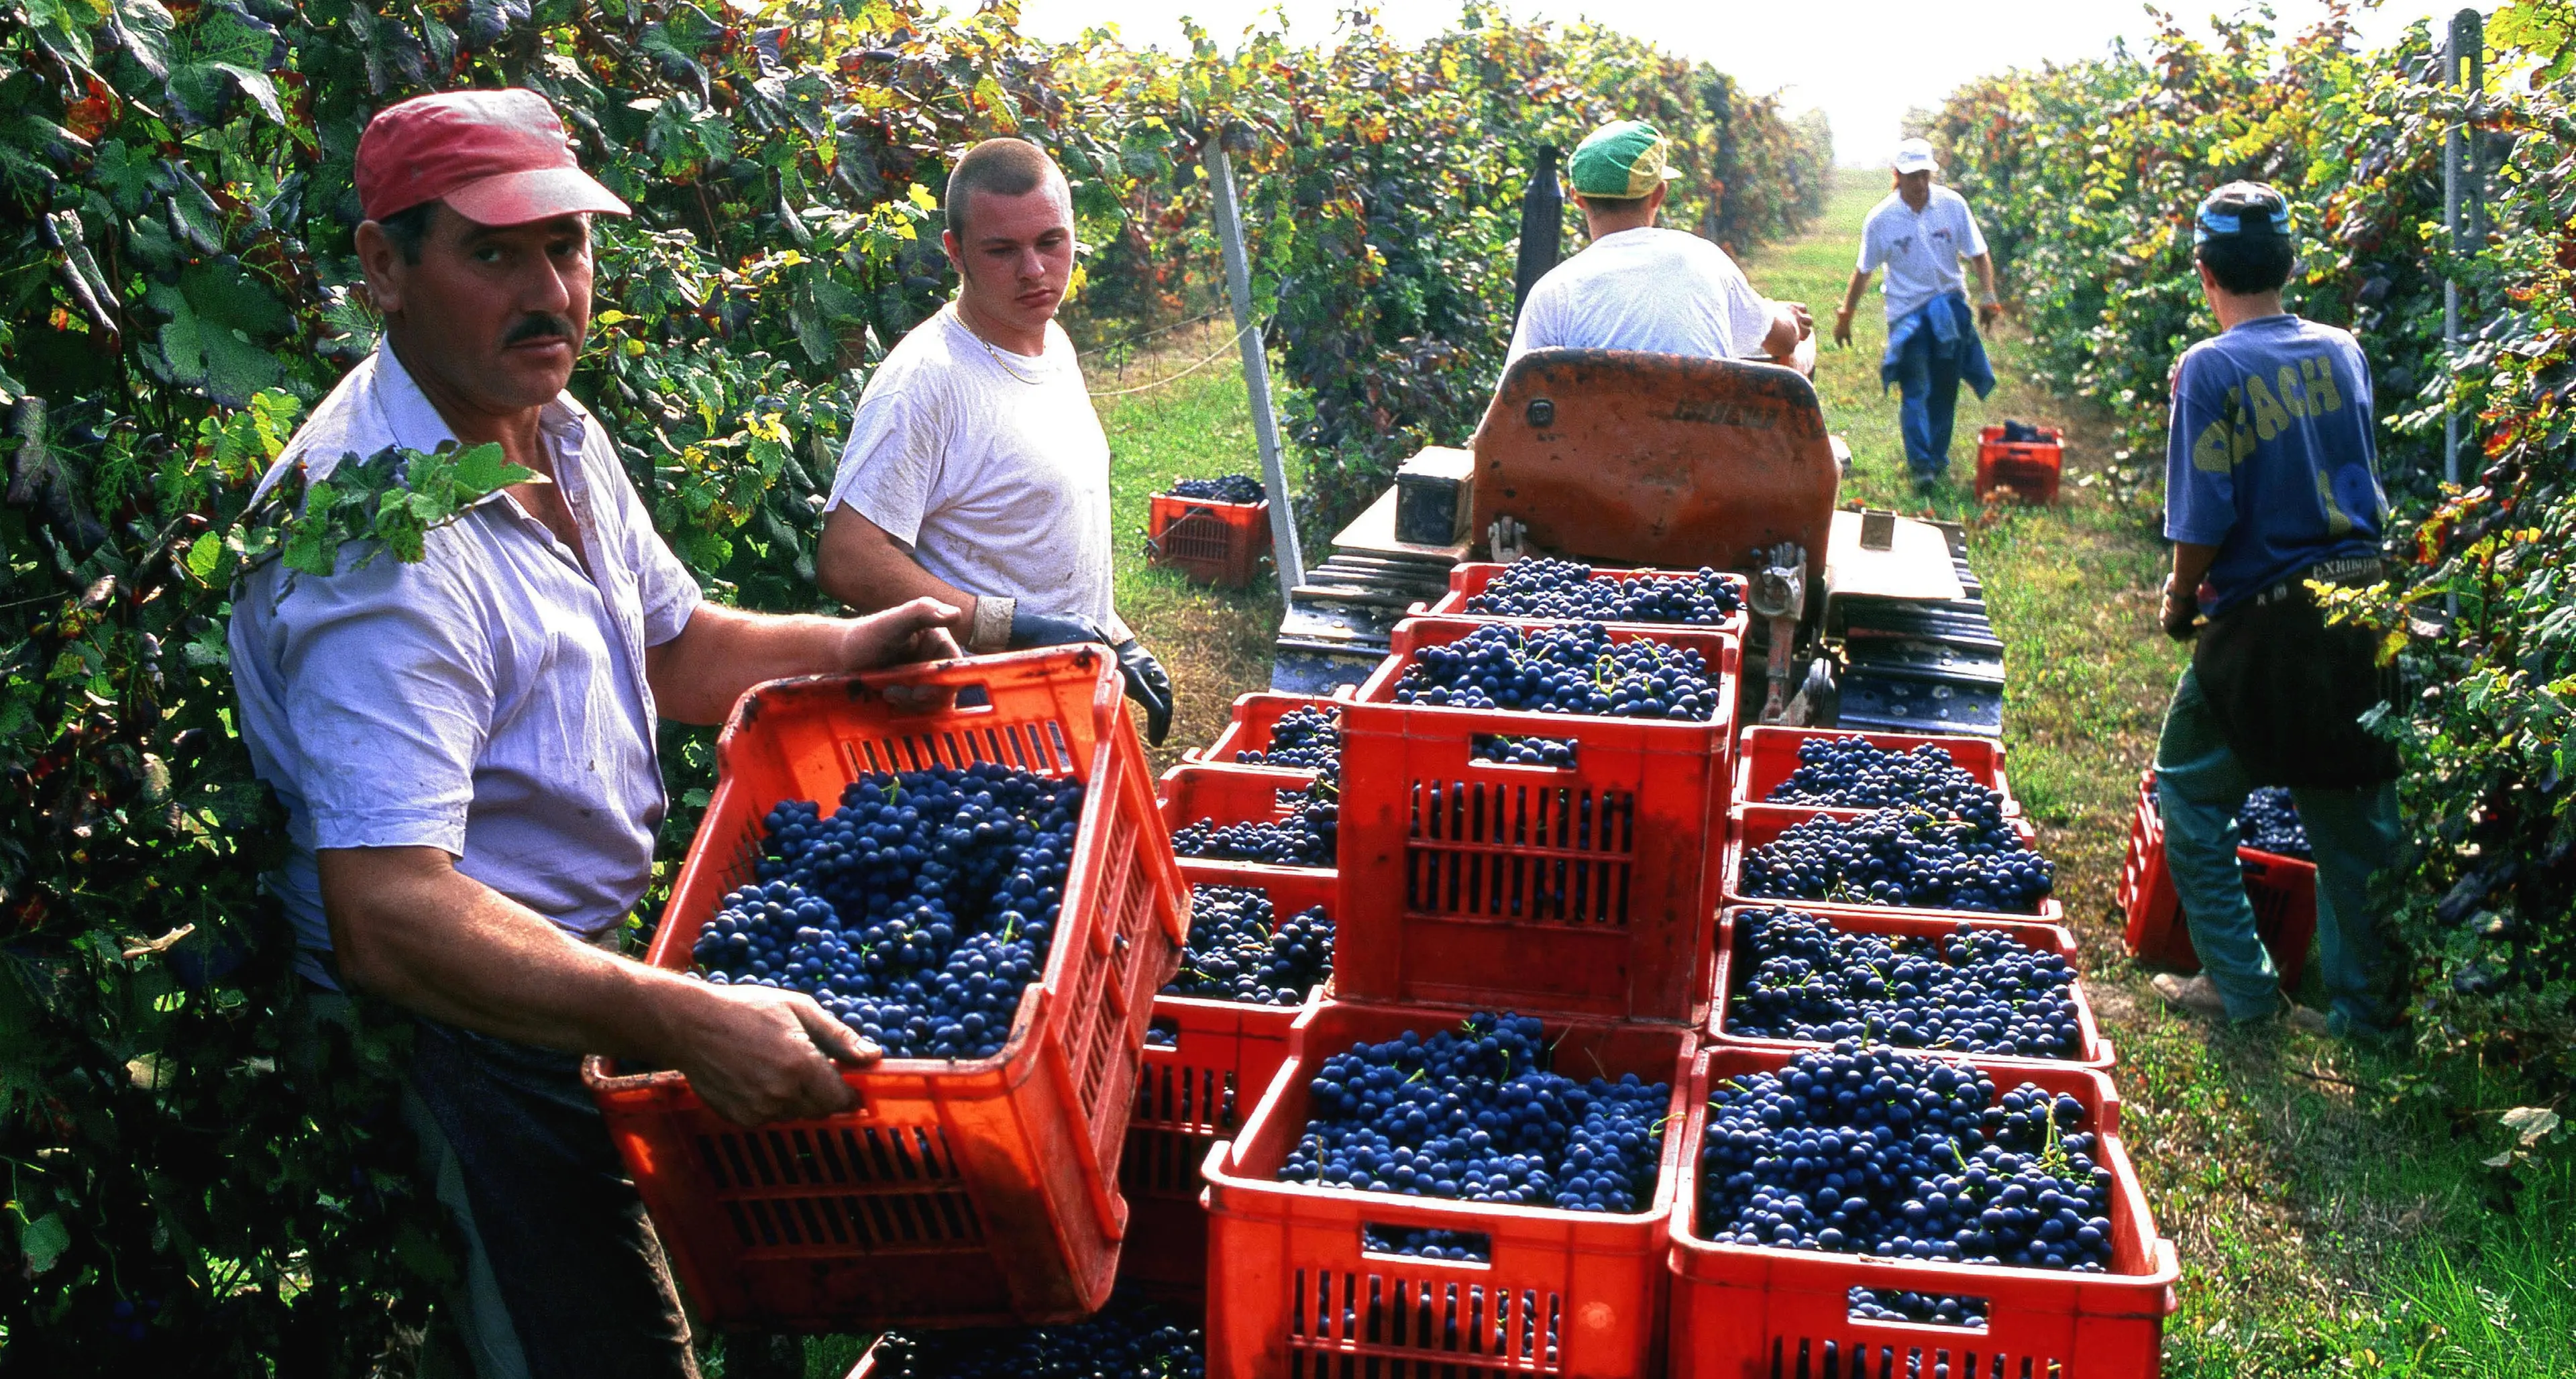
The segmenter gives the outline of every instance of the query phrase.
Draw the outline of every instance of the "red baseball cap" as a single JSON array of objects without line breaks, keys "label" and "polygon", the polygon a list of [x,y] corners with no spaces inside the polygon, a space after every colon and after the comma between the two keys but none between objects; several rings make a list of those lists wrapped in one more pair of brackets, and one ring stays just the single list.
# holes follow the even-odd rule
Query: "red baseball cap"
[{"label": "red baseball cap", "polygon": [[516,88],[439,93],[402,101],[376,114],[363,133],[356,152],[355,180],[365,218],[376,220],[440,199],[467,219],[488,226],[518,225],[575,212],[631,215],[625,202],[581,170],[565,129],[547,99],[533,91]]}]

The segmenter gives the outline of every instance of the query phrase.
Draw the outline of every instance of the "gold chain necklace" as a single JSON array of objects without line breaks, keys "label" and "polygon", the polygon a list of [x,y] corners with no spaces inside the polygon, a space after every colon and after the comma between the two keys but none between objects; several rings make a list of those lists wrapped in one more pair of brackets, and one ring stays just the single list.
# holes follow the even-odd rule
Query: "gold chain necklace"
[{"label": "gold chain necklace", "polygon": [[1008,375],[1026,386],[1042,386],[1046,380],[1042,377],[1031,377],[1021,373],[993,344],[978,333],[964,320],[962,309],[955,314],[956,324],[978,342],[997,365]]}]

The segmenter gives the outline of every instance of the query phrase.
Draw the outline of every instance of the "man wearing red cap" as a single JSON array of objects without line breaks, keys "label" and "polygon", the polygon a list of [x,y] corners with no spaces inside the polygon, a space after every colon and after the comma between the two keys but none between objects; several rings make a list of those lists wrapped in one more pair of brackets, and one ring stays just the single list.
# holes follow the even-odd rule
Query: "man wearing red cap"
[{"label": "man wearing red cap", "polygon": [[409,1011],[415,1031],[404,1096],[427,1174],[469,1248],[443,1327],[481,1376],[691,1375],[688,1335],[657,1242],[576,1071],[580,1054],[597,1052],[682,1070],[710,1105],[741,1124],[834,1113],[856,1101],[835,1065],[867,1063],[877,1052],[801,993],[691,982],[616,955],[615,935],[645,888],[665,803],[655,757],[655,718],[714,724],[752,683],[780,676],[861,668],[957,650],[941,627],[956,610],[921,598],[860,619],[763,616],[711,604],[656,534],[603,426],[564,391],[591,311],[590,215],[628,213],[623,202],[581,171],[555,113],[536,93],[508,89],[419,97],[378,113],[357,147],[358,255],[386,329],[380,347],[333,390],[291,441],[262,488],[296,467],[318,481],[347,456],[491,443],[533,474],[429,534],[422,561],[372,560],[353,542],[325,579],[265,565],[236,589],[230,640],[245,742],[289,811],[290,857],[268,880],[295,927],[301,969],[328,1019],[351,988]]}]

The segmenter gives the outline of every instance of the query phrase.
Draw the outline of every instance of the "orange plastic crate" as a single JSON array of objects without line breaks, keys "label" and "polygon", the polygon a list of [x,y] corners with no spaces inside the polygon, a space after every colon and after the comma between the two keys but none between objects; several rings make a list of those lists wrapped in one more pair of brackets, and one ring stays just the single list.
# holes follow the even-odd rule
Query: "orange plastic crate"
[{"label": "orange plastic crate", "polygon": [[[1957,766],[2004,796],[2004,813],[2015,818],[2022,812],[2011,794],[2005,768],[2005,750],[1998,740],[1974,737],[1910,735],[1846,730],[1755,725],[1745,728],[1737,743],[1733,805],[1769,804],[1768,795],[1799,767],[1799,747],[1809,739],[1857,737],[1888,751],[1904,752],[1926,743],[1942,747]],[[1802,805],[1797,807],[1857,815],[1868,812]]]},{"label": "orange plastic crate", "polygon": [[[1158,786],[1160,810],[1168,833],[1209,818],[1219,823],[1272,822],[1285,818],[1291,809],[1278,803],[1278,792],[1304,790],[1316,784],[1313,773],[1265,766],[1181,765],[1166,771]],[[1191,865],[1217,867],[1252,877],[1309,877],[1332,874],[1330,868],[1283,867],[1244,861],[1191,858]]]},{"label": "orange plastic crate", "polygon": [[[1153,994],[1174,972],[1187,923],[1185,890],[1153,801],[1145,759],[1123,713],[1119,670],[1097,647],[1048,649],[864,675],[769,682],[743,697],[718,742],[718,782],[647,960],[680,971],[724,893],[752,879],[763,815],[780,799],[812,799],[834,808],[847,783],[869,773],[988,761],[1085,782],[1087,789],[1056,935],[1041,979],[1027,988],[1003,1049],[986,1060],[894,1059],[843,1075],[862,1100],[859,1110],[824,1119],[743,1129],[711,1113],[677,1071],[625,1072],[592,1058],[583,1072],[698,1316],[714,1326],[838,1332],[869,1325],[951,1325],[1072,1320],[1099,1307],[1110,1290],[1127,1216],[1115,1185]],[[983,690],[984,705],[907,711],[883,697],[893,685]]]},{"label": "orange plastic crate", "polygon": [[[2053,894],[2042,898],[2035,913],[2002,913],[1840,903],[1746,894],[1740,881],[1744,854],[1771,842],[1790,827],[1819,816],[1850,818],[1869,811],[1831,810],[1811,806],[1737,805],[1733,810],[1723,869],[1725,905],[1731,906],[1786,905],[1820,915],[1839,916],[1899,915],[1928,916],[1952,922],[2001,920],[2063,925],[2063,903]],[[2025,818],[2005,819],[2027,848],[2035,842],[2035,830]]]},{"label": "orange plastic crate", "polygon": [[[1728,1027],[1730,999],[1741,936],[1736,924],[1737,915],[1778,905],[1819,916],[1843,932],[1937,938],[1948,935],[1963,922],[1976,929],[2001,931],[2027,948],[2057,952],[2071,967],[2078,964],[2078,950],[2070,932],[2058,925],[1984,917],[1964,920],[1927,916],[1918,911],[1837,911],[1786,901],[1731,906],[1722,914],[1717,938],[1711,1035],[1716,1043],[1739,1047],[1795,1051],[1820,1046],[1814,1042],[1752,1037],[1731,1032]],[[2028,1064],[2108,1070],[2116,1064],[2113,1045],[2103,1038],[2079,977],[2071,990],[2079,1029],[2079,1052],[2073,1059],[2049,1059],[2000,1054],[1976,1054],[1978,1061],[1998,1066]],[[1912,1050],[1931,1056],[1944,1056],[1942,1050]]]},{"label": "orange plastic crate", "polygon": [[[1731,1076],[1779,1069],[1794,1055],[1789,1050],[1713,1046],[1698,1059],[1690,1079],[1671,1230],[1670,1379],[1876,1379],[1944,1373],[1964,1379],[2150,1379],[2159,1374],[2163,1319],[2175,1310],[2178,1261],[2172,1244],[2156,1236],[2141,1184],[2118,1136],[2118,1097],[2107,1077],[2093,1070],[1977,1059],[2002,1094],[2025,1081],[2079,1098],[2101,1143],[2095,1160],[2113,1173],[2113,1263],[2107,1274],[1886,1259],[1850,1254],[1717,1244],[1698,1236],[1698,1166],[1710,1086]],[[1855,1286],[1973,1297],[1986,1301],[1987,1324],[1975,1328],[1855,1319],[1849,1314],[1848,1291]]]},{"label": "orange plastic crate", "polygon": [[1273,727],[1290,712],[1303,708],[1338,709],[1346,700],[1315,696],[1256,691],[1237,697],[1227,726],[1207,748],[1184,754],[1187,761],[1216,765],[1260,765],[1265,769],[1284,770],[1304,768],[1271,767],[1264,763],[1237,763],[1235,753],[1246,750],[1266,751]]},{"label": "orange plastic crate", "polygon": [[1239,504],[1177,497],[1167,493],[1151,494],[1147,546],[1150,563],[1176,569],[1195,582],[1231,588],[1247,587],[1255,577],[1269,541],[1269,503]]},{"label": "orange plastic crate", "polygon": [[2047,441],[2015,443],[2004,440],[2005,427],[1991,425],[1981,430],[1974,489],[1980,501],[2000,490],[2022,501],[2044,505],[2055,502],[2059,488],[2063,458],[2063,432],[2053,428],[2040,428]]},{"label": "orange plastic crate", "polygon": [[[1668,1133],[1653,1202],[1644,1213],[1613,1215],[1361,1192],[1274,1181],[1280,1165],[1305,1129],[1313,1069],[1355,1043],[1444,1028],[1472,1012],[1462,1008],[1371,1006],[1328,1001],[1308,1006],[1292,1031],[1290,1057],[1238,1139],[1211,1151],[1205,1170],[1211,1215],[1207,1372],[1233,1379],[1286,1379],[1291,1376],[1436,1375],[1483,1379],[1522,1375],[1604,1379],[1661,1374],[1667,1238],[1678,1145]],[[1696,1033],[1683,1027],[1600,1022],[1548,1023],[1556,1069],[1576,1077],[1635,1075],[1646,1081],[1674,1083],[1674,1126]],[[1485,1236],[1487,1258],[1477,1262],[1372,1252],[1363,1242],[1369,1228],[1440,1228]]]},{"label": "orange plastic crate", "polygon": [[[1467,602],[1484,591],[1492,580],[1510,567],[1504,563],[1466,562],[1452,568],[1448,591],[1425,611],[1429,616],[1487,621],[1528,622],[1528,618],[1503,616],[1467,611]],[[1611,622],[1604,625],[1659,630],[1682,626],[1695,631],[1718,632],[1734,635],[1740,643],[1749,628],[1749,613],[1743,605],[1718,624],[1705,626],[1667,623]],[[1672,577],[1697,572],[1647,568],[1609,568],[1596,566],[1591,579],[1596,582],[1619,581],[1644,576]],[[1735,586],[1740,599],[1749,591],[1746,579],[1730,572],[1724,577]]]},{"label": "orange plastic crate", "polygon": [[[1290,1028],[1301,1008],[1248,1005],[1203,998],[1157,995],[1152,1026],[1174,1039],[1169,1047],[1148,1043],[1121,1167],[1121,1186],[1130,1207],[1130,1232],[1118,1273],[1119,1283],[1164,1296],[1198,1298],[1204,1293],[1207,1256],[1207,1214],[1201,1199],[1199,1170],[1211,1145],[1239,1129],[1287,1057]],[[1333,902],[1331,879],[1315,873],[1280,872],[1250,879],[1228,869],[1184,860],[1183,875],[1192,886],[1236,886],[1266,891],[1281,917]]]},{"label": "orange plastic crate", "polygon": [[[2165,860],[2164,832],[2154,793],[2154,773],[2149,771],[2142,782],[2130,832],[2117,899],[2126,917],[2124,940],[2128,951],[2139,960],[2188,974],[2200,968]],[[2313,861],[2240,846],[2239,859],[2248,897],[2255,911],[2258,937],[2274,961],[2284,991],[2295,988],[2301,979],[2317,924],[2317,872]]]},{"label": "orange plastic crate", "polygon": [[[1414,618],[1395,629],[1394,654],[1345,709],[1335,993],[1348,999],[1509,1008],[1530,1014],[1705,1022],[1709,937],[1716,911],[1736,676],[1718,677],[1719,716],[1707,724],[1383,703],[1417,647],[1454,641],[1486,623]],[[1500,733],[1574,741],[1575,761],[1566,767],[1504,765],[1474,756],[1475,739]],[[1713,666],[1733,638],[1703,632],[1611,630],[1614,641],[1639,636],[1698,648]]]}]

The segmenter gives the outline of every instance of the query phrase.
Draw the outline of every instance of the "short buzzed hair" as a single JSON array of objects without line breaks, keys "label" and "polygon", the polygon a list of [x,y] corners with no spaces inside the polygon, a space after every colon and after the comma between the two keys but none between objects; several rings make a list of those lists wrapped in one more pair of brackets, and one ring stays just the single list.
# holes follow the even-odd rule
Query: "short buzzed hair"
[{"label": "short buzzed hair", "polygon": [[962,241],[965,237],[967,203],[971,193],[981,191],[1003,196],[1022,196],[1040,188],[1049,178],[1061,179],[1063,175],[1057,164],[1037,145],[1018,138],[998,137],[976,144],[961,157],[949,175],[944,200],[945,227]]}]

